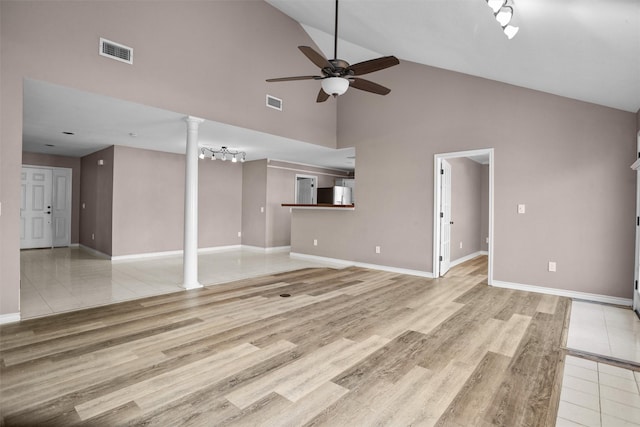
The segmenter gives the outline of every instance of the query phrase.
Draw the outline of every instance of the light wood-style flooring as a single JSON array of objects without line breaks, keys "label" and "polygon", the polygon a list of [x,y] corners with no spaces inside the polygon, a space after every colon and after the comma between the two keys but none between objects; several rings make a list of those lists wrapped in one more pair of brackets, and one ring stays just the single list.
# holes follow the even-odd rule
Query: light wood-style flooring
[{"label": "light wood-style flooring", "polygon": [[446,278],[435,280],[360,268],[332,269],[306,269],[26,321],[0,327],[0,425],[79,425],[326,426],[489,426],[552,426],[556,418],[563,332],[570,303],[569,299],[486,286],[486,257],[481,257],[451,269]]}]

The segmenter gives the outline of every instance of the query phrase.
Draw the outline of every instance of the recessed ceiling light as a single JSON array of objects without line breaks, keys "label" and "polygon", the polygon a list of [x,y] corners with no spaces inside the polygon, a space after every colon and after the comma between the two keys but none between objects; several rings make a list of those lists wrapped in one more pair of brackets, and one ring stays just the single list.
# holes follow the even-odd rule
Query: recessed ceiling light
[{"label": "recessed ceiling light", "polygon": [[75,135],[75,133],[73,132],[65,131],[61,132],[66,135]]}]

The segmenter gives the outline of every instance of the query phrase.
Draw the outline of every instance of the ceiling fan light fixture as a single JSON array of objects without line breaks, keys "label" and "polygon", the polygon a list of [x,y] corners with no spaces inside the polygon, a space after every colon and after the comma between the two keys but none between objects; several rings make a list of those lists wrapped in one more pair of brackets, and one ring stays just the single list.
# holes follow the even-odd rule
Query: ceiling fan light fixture
[{"label": "ceiling fan light fixture", "polygon": [[340,77],[329,77],[321,80],[321,85],[324,92],[330,95],[337,96],[344,94],[347,90],[349,86],[349,82],[347,79]]}]

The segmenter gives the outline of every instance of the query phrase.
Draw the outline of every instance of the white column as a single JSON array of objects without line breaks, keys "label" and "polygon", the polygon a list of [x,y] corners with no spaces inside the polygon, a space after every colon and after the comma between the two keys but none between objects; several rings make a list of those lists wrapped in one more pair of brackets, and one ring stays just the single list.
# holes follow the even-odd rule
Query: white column
[{"label": "white column", "polygon": [[185,194],[184,225],[183,269],[184,281],[182,285],[185,289],[191,289],[203,287],[198,281],[198,159],[198,126],[205,120],[190,116],[185,119],[187,124],[186,165]]}]

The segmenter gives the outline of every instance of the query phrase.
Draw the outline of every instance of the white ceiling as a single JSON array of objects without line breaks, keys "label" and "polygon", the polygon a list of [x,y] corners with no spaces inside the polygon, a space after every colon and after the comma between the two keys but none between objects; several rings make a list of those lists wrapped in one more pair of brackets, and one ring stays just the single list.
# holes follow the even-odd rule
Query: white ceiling
[{"label": "white ceiling", "polygon": [[[24,151],[79,157],[113,145],[119,145],[175,153],[185,153],[186,131],[185,115],[117,99],[34,80],[24,80],[23,147]],[[222,146],[247,152],[247,161],[267,158],[347,170],[353,170],[355,166],[355,148],[337,150],[207,120],[199,126],[199,145],[218,149]],[[76,135],[65,135],[66,130]]]},{"label": "white ceiling", "polygon": [[[433,66],[636,113],[640,108],[640,0],[515,0],[513,24],[521,28],[513,40],[507,40],[484,0],[341,0],[339,6],[339,37],[352,44],[338,43],[338,57],[352,63],[384,55],[394,55],[400,59]],[[334,0],[265,0],[301,24],[327,57],[333,58]],[[310,63],[309,70],[299,70],[304,74],[312,73],[314,65]]]},{"label": "white ceiling", "polygon": [[[513,23],[521,29],[511,41],[504,36],[484,0],[341,0],[338,56],[352,63],[385,55],[512,84],[632,112],[640,110],[640,0],[515,0]],[[184,154],[186,131],[184,115],[28,79],[24,86],[24,114],[23,147],[27,151],[73,156],[82,156],[113,144]],[[217,147],[224,145],[247,152],[247,160],[267,158],[353,170],[355,153],[353,149],[335,150],[206,120],[199,131],[201,144]],[[333,57],[334,0],[266,0],[299,22],[328,58]],[[302,75],[314,73],[314,65],[309,62],[309,67],[298,71]],[[74,136],[64,135],[64,131],[76,132]]]}]

